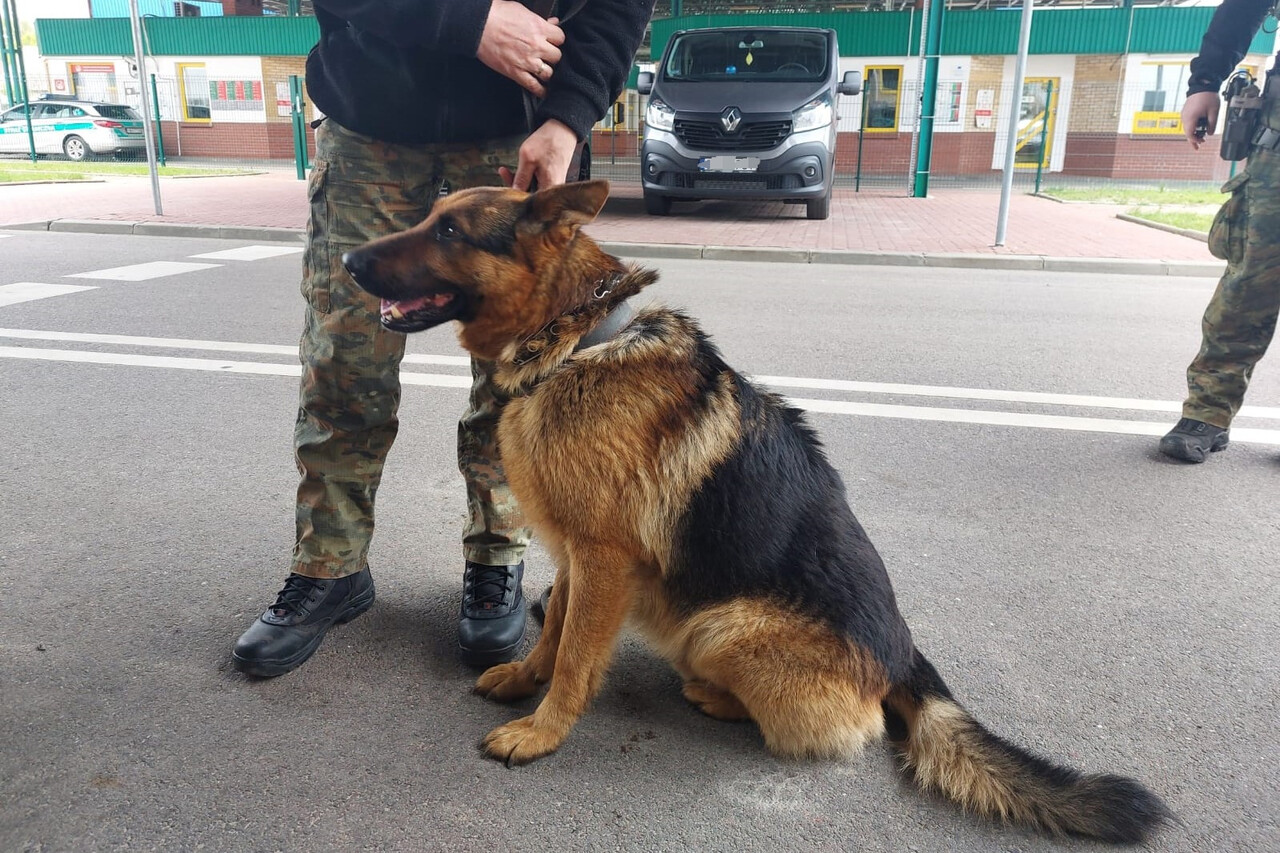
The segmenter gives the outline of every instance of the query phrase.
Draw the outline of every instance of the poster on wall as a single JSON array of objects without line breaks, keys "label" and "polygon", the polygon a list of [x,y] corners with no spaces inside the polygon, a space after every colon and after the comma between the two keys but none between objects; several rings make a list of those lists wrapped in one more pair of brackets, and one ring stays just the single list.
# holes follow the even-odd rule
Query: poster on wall
[{"label": "poster on wall", "polygon": [[962,120],[962,109],[963,83],[959,81],[939,82],[936,92],[935,109],[935,125],[943,125],[958,126]]},{"label": "poster on wall", "polygon": [[990,129],[992,125],[992,116],[994,104],[994,90],[988,89],[978,90],[975,103],[974,116],[975,127],[979,129]]},{"label": "poster on wall", "polygon": [[288,117],[292,115],[292,98],[289,85],[286,81],[277,81],[275,85],[277,113],[279,117]]},{"label": "poster on wall", "polygon": [[214,111],[229,112],[260,112],[264,110],[263,90],[261,81],[255,80],[209,80],[211,107]]}]

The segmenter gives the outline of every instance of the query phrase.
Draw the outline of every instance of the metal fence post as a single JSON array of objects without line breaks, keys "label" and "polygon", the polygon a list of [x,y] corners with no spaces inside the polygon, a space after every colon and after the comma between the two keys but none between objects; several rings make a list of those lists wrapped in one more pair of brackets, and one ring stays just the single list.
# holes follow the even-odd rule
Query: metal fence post
[{"label": "metal fence post", "polygon": [[164,143],[161,119],[161,112],[155,73],[151,74],[150,79],[152,92],[152,96],[155,109],[155,119],[157,139],[157,147],[158,161],[160,166],[167,166],[164,148]]},{"label": "metal fence post", "polygon": [[857,154],[857,161],[855,171],[855,192],[860,191],[860,186],[862,166],[863,148],[863,143],[865,135],[868,100],[866,91],[864,90],[861,96],[861,113]]},{"label": "metal fence post", "polygon": [[1042,174],[1045,165],[1046,153],[1047,130],[1053,114],[1053,81],[1049,80],[1046,87],[1046,98],[1045,115],[1042,124],[1040,144],[1040,151],[1038,159],[1035,184],[1035,194],[1040,194]]},{"label": "metal fence post", "polygon": [[296,172],[298,180],[306,180],[306,175],[308,168],[308,153],[302,79],[297,75],[290,75],[290,81],[292,108],[292,119]]}]

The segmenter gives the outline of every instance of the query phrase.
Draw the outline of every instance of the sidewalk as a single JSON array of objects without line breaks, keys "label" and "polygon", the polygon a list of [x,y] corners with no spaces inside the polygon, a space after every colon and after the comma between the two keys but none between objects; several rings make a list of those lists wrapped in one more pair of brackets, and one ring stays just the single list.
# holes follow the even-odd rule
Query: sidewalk
[{"label": "sidewalk", "polygon": [[[707,202],[675,206],[673,216],[655,218],[644,213],[639,184],[615,182],[606,209],[586,231],[618,253],[652,257],[731,257],[820,262],[875,263],[1120,271],[1217,276],[1222,268],[1200,240],[1117,219],[1121,206],[1061,203],[1020,193],[1011,197],[1005,246],[994,247],[1000,198],[998,190],[943,190],[925,199],[907,198],[901,191],[836,189],[829,220],[808,221],[803,206],[766,202]],[[234,236],[247,239],[291,238],[306,227],[306,184],[292,175],[279,172],[248,176],[161,180],[163,216],[155,216],[150,181],[140,178],[115,178],[92,183],[0,186],[0,227],[25,226],[50,229],[166,233],[172,225],[201,226],[212,236]]]}]

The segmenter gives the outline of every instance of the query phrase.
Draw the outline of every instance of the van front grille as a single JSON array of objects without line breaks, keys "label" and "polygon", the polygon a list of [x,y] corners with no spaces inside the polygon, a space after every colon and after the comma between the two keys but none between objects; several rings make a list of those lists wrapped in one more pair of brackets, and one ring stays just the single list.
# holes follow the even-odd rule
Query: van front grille
[{"label": "van front grille", "polygon": [[798,189],[804,186],[799,176],[792,174],[723,173],[708,172],[695,174],[689,173],[664,173],[659,182],[664,186],[687,189],[741,191],[786,190]]},{"label": "van front grille", "polygon": [[690,149],[706,151],[762,151],[774,148],[791,134],[792,122],[788,120],[743,123],[735,133],[727,134],[718,122],[693,121],[677,119],[674,124],[674,133],[681,142]]}]

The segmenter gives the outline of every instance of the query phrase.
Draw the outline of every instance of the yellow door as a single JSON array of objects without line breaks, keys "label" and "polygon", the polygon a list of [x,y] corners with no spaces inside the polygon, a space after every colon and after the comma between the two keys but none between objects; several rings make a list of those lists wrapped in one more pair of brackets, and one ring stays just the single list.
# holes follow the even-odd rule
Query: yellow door
[{"label": "yellow door", "polygon": [[1015,153],[1015,167],[1034,169],[1042,165],[1047,169],[1051,161],[1051,150],[1054,134],[1054,119],[1056,115],[1061,78],[1051,77],[1024,78],[1024,85],[1020,101],[1018,129]]}]

